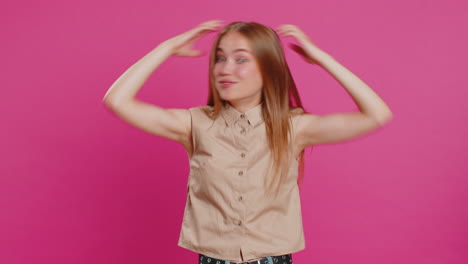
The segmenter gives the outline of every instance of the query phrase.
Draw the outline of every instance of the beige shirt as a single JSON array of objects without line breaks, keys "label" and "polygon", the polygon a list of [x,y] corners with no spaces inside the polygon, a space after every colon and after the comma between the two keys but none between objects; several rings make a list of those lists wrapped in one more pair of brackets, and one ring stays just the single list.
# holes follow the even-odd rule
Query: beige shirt
[{"label": "beige shirt", "polygon": [[[212,257],[225,260],[238,261],[254,260],[262,257],[294,253],[305,248],[299,191],[297,184],[298,170],[298,157],[295,157],[286,180],[280,188],[280,192],[276,199],[265,195],[264,178],[266,174],[270,152],[267,141],[265,125],[263,121],[260,104],[242,114],[228,104],[214,121],[202,112],[202,108],[213,109],[209,105],[190,108],[192,123],[193,153],[190,159],[190,171],[187,187],[187,197],[178,246]],[[298,115],[292,116],[293,132],[297,121]],[[292,112],[302,112],[299,107]]]}]

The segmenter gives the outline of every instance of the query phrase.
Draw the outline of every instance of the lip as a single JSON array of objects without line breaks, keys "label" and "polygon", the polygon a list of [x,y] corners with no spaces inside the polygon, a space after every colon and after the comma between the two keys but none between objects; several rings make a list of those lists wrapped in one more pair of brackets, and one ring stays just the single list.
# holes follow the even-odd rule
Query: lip
[{"label": "lip", "polygon": [[237,83],[220,83],[221,87],[224,88],[228,88],[236,84]]},{"label": "lip", "polygon": [[223,82],[228,82],[235,83],[235,82],[229,79],[222,79],[218,82],[222,83]]},{"label": "lip", "polygon": [[237,83],[227,79],[222,79],[224,80],[221,80],[218,82],[222,88],[228,88],[232,86]]}]

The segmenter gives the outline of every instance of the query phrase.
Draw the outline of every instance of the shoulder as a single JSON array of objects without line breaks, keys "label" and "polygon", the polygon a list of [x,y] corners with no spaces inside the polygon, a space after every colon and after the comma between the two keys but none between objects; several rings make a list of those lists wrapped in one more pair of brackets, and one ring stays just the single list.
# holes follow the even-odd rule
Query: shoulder
[{"label": "shoulder", "polygon": [[214,109],[214,107],[209,105],[198,105],[200,106],[196,106],[189,108],[189,110],[194,111],[213,111]]},{"label": "shoulder", "polygon": [[208,125],[210,124],[216,119],[214,115],[214,108],[213,106],[205,105],[201,105],[203,106],[198,106],[190,108],[189,109],[192,121],[192,125],[201,126]]},{"label": "shoulder", "polygon": [[301,116],[304,115],[305,111],[302,107],[297,107],[290,109],[290,117],[292,121],[294,126],[296,126]]},{"label": "shoulder", "polygon": [[300,107],[295,107],[290,110],[290,116],[292,125],[294,132],[295,137],[300,140],[302,134],[305,128],[304,125],[304,117],[305,117],[312,114],[306,112],[304,108]]},{"label": "shoulder", "polygon": [[300,115],[305,112],[303,108],[301,107],[296,107],[291,109],[290,108],[290,113],[292,117],[294,117]]},{"label": "shoulder", "polygon": [[205,105],[199,105],[201,106],[197,106],[190,108],[189,109],[190,113],[193,114],[203,114],[207,116],[209,116],[214,112],[214,108],[213,106]]},{"label": "shoulder", "polygon": [[195,106],[188,109],[190,110],[194,110],[209,109],[214,107],[207,105],[197,105],[199,106]]}]

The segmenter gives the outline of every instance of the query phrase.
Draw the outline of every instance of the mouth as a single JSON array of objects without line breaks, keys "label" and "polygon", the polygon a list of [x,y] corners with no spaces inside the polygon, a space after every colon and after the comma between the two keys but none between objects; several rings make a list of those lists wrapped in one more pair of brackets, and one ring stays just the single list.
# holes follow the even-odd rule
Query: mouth
[{"label": "mouth", "polygon": [[222,80],[218,82],[222,88],[227,88],[232,86],[237,83],[232,81],[226,80]]},{"label": "mouth", "polygon": [[220,83],[221,87],[224,88],[228,88],[234,85],[236,83]]}]

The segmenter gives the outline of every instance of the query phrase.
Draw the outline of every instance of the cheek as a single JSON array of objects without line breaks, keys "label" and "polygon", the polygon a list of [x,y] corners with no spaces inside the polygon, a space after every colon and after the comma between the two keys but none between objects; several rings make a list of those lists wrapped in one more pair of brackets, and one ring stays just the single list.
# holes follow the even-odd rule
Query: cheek
[{"label": "cheek", "polygon": [[246,66],[240,67],[239,67],[237,72],[239,76],[243,77],[244,78],[249,78],[254,79],[260,76],[260,72],[256,68],[251,65]]},{"label": "cheek", "polygon": [[238,73],[241,78],[249,81],[252,85],[256,87],[258,86],[262,86],[262,79],[261,74],[257,67],[252,67],[254,66],[250,67],[245,67],[241,69],[239,69]]},{"label": "cheek", "polygon": [[213,76],[214,74],[216,76],[217,75],[219,71],[219,67],[217,65],[219,64],[215,64],[212,69]]}]

